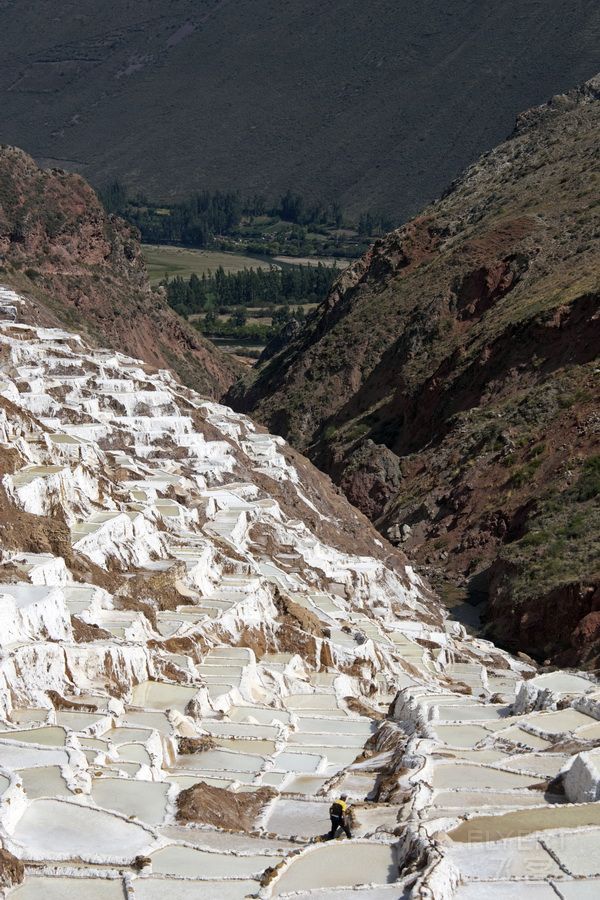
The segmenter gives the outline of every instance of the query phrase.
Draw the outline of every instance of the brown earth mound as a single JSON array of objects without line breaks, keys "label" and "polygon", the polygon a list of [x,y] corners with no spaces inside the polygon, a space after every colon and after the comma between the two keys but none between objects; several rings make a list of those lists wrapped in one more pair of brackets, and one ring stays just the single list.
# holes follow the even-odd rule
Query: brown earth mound
[{"label": "brown earth mound", "polygon": [[236,831],[251,831],[261,811],[278,794],[272,788],[262,787],[255,791],[242,792],[238,794],[201,782],[179,793],[177,800],[177,820],[182,823],[199,823],[213,825],[222,829]]},{"label": "brown earth mound", "polygon": [[17,858],[6,849],[0,849],[0,885],[5,888],[9,888],[15,885],[22,883],[24,878],[24,865],[22,861]]}]

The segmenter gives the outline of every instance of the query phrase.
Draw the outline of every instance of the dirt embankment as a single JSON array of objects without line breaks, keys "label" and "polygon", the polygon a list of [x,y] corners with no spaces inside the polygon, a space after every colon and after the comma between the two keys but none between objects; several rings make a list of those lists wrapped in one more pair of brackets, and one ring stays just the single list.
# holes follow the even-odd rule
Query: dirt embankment
[{"label": "dirt embankment", "polygon": [[236,793],[201,782],[179,793],[177,800],[177,820],[182,823],[197,823],[213,825],[226,830],[248,832],[252,831],[262,810],[278,794],[272,788],[262,787],[255,791]]}]

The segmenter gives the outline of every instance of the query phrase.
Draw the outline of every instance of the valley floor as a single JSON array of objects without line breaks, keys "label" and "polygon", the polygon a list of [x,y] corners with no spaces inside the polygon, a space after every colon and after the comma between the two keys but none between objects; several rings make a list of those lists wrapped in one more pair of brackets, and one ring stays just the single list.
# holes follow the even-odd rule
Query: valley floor
[{"label": "valley floor", "polygon": [[[416,898],[582,900],[600,895],[600,686],[590,675],[563,671],[541,674],[447,618],[412,568],[386,565],[387,549],[364,521],[361,547],[371,542],[372,556],[347,552],[348,520],[337,518],[326,498],[325,480],[315,483],[282,440],[257,430],[251,421],[184,388],[170,375],[112,351],[95,350],[70,333],[17,323],[0,323],[0,442],[4,475],[0,567],[0,840],[0,879],[10,900],[93,900],[281,897],[381,899]],[[329,805],[343,791],[351,799],[354,839],[321,841],[329,826]],[[26,318],[26,301],[4,290],[0,299]]]}]

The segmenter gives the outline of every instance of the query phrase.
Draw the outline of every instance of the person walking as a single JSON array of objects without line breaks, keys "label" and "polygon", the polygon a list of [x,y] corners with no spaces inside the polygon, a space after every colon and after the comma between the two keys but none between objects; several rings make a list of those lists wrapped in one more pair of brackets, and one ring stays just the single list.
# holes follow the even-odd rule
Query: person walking
[{"label": "person walking", "polygon": [[331,840],[335,838],[340,828],[342,828],[349,839],[353,837],[349,826],[349,811],[347,803],[347,794],[342,794],[339,799],[334,801],[329,809],[331,825],[331,830],[328,835],[328,839]]}]

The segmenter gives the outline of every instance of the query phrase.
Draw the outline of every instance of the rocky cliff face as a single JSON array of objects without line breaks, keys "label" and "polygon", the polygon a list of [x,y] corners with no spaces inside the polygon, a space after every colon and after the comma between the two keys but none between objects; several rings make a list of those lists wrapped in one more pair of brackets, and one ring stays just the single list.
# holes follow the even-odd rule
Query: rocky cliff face
[{"label": "rocky cliff face", "polygon": [[598,141],[600,121],[600,77],[520,117],[512,137],[472,166],[435,205],[378,243],[340,279],[327,300],[291,344],[229,392],[229,401],[240,410],[249,411],[304,450],[341,485],[348,497],[434,576],[490,595],[489,627],[503,642],[555,661],[596,660],[599,652],[597,618],[598,548],[598,351],[600,347],[600,258],[598,250]]},{"label": "rocky cliff face", "polygon": [[94,341],[142,358],[153,367],[172,367],[185,382],[212,396],[218,396],[228,387],[237,372],[234,364],[173,313],[161,297],[150,292],[136,232],[120,219],[107,215],[94,192],[82,178],[55,170],[42,170],[21,150],[4,146],[0,151],[0,264],[2,281],[17,288],[33,300],[27,313],[32,320],[47,324],[59,322],[84,333]]}]

